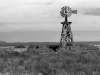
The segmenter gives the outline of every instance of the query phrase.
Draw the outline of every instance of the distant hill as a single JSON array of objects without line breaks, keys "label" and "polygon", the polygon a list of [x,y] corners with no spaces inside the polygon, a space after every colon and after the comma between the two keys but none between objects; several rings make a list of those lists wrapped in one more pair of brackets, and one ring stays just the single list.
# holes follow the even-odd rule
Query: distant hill
[{"label": "distant hill", "polygon": [[10,43],[4,42],[6,43],[0,43],[0,46],[12,46],[25,45],[59,45],[59,42],[18,42]]},{"label": "distant hill", "polygon": [[[61,43],[59,42],[20,42],[8,43],[4,41],[0,41],[0,46],[12,46],[25,45],[59,45]],[[100,42],[95,41],[91,41],[89,42],[73,42],[76,44],[91,44],[100,45]]]},{"label": "distant hill", "polygon": [[0,43],[6,43],[8,42],[2,41],[0,41]]},{"label": "distant hill", "polygon": [[89,41],[85,42],[74,42],[77,43],[88,44],[100,45],[100,41]]},{"label": "distant hill", "polygon": [[6,43],[8,42],[2,41],[0,41],[0,44]]}]

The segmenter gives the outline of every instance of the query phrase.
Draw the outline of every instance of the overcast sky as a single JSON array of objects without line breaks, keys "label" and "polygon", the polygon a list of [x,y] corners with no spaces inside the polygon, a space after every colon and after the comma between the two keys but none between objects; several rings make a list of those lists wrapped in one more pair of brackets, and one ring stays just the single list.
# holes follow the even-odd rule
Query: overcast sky
[{"label": "overcast sky", "polygon": [[[72,21],[71,28],[72,26],[72,31],[99,31],[100,29],[100,0],[0,0],[0,33],[2,37],[0,40],[8,41],[9,42],[13,42],[20,41],[20,39],[23,39],[22,34],[16,37],[13,37],[12,33],[16,32],[16,35],[20,33],[21,32],[28,33],[26,32],[31,32],[35,33],[35,34],[40,31],[41,33],[41,31],[48,32],[45,34],[50,34],[49,31],[53,32],[57,32],[55,31],[61,32],[62,27],[61,22],[64,21],[64,18],[60,16],[60,12],[62,7],[64,6],[68,6],[72,8],[72,10],[76,10],[79,12],[76,14],[71,14],[73,15],[69,18],[68,19],[71,23]],[[30,37],[27,36],[27,33],[26,36],[23,36],[26,38],[30,41],[36,41],[33,37],[37,38],[36,37],[36,36],[31,35],[29,36],[34,36],[30,39],[32,40],[29,40]],[[46,40],[46,37],[44,37],[45,39],[40,39],[38,40],[37,41],[51,41],[49,40],[50,39]],[[59,39],[60,37],[60,33],[59,34],[59,36],[53,36],[53,38],[51,40],[56,37]],[[86,38],[84,38],[79,41],[86,40],[84,41],[89,41],[84,39]],[[42,36],[43,35],[38,33],[37,35],[38,35]],[[9,39],[5,38],[6,35]],[[8,33],[5,35],[4,37],[4,33]],[[44,35],[46,36],[50,37],[48,35]],[[93,37],[92,40],[95,40]],[[24,41],[26,40],[23,40],[20,42]],[[11,36],[12,36],[12,38],[10,38]],[[76,42],[78,39],[77,37],[77,39]],[[60,40],[55,40],[58,41]],[[10,36],[8,35],[10,34]],[[53,35],[49,35],[51,36]]]}]

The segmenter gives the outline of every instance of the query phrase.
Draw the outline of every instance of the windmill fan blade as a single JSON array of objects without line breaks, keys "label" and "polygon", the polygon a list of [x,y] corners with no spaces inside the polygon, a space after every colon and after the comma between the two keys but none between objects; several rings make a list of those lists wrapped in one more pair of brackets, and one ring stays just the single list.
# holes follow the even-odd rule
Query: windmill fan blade
[{"label": "windmill fan blade", "polygon": [[77,10],[73,10],[72,13],[77,14]]}]

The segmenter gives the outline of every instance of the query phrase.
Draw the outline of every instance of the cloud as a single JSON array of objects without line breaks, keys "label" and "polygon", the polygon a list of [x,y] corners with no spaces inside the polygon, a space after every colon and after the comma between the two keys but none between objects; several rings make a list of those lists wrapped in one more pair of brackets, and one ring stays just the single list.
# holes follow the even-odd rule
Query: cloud
[{"label": "cloud", "polygon": [[93,8],[95,9],[90,9],[85,12],[84,15],[91,15],[96,16],[100,16],[100,8]]},{"label": "cloud", "polygon": [[54,3],[55,2],[49,2],[45,3],[45,5],[50,5]]},{"label": "cloud", "polygon": [[[5,1],[4,6],[7,6],[5,7],[6,8],[2,7],[3,8],[0,12],[0,32],[17,31],[31,31],[46,30],[57,31],[61,31],[62,26],[60,22],[63,22],[65,18],[61,17],[60,12],[62,7],[66,5],[67,5],[73,9],[73,10],[77,10],[74,6],[77,4],[78,0],[74,2],[71,2],[72,0],[68,2],[67,0],[53,0],[55,1],[51,0],[11,0],[10,2],[5,0],[3,1]],[[93,9],[90,10],[88,7],[89,10],[85,10],[85,9],[81,11],[78,8],[78,12],[77,16],[76,14],[71,16],[68,20],[73,22],[72,25],[73,30],[86,30],[86,27],[87,29],[88,30],[87,26],[88,27],[92,27],[92,26],[94,27],[95,22],[97,26],[99,24],[100,24],[99,20],[100,18],[95,18],[98,16],[94,17],[96,16],[93,16],[89,17],[91,16],[84,14],[86,15],[81,15],[83,14],[87,12],[92,12]],[[99,28],[99,26],[98,26],[95,30]],[[50,6],[44,6],[46,5],[50,5]],[[89,28],[90,29],[94,30],[95,29]],[[96,20],[96,21],[93,20],[97,19]],[[2,1],[1,3],[3,4]],[[53,4],[51,5],[49,4]],[[81,14],[79,13],[81,12]],[[1,5],[0,6],[1,7]]]},{"label": "cloud", "polygon": [[[55,0],[24,0],[26,1],[22,0],[22,3],[19,4],[26,5],[43,5],[41,4],[45,5],[49,5],[53,4]],[[19,0],[15,2],[20,2],[20,0]]]},{"label": "cloud", "polygon": [[30,3],[26,3],[22,5],[50,5],[54,3],[54,1],[50,1],[52,2],[40,2],[36,3],[38,2],[34,3],[36,2]]}]

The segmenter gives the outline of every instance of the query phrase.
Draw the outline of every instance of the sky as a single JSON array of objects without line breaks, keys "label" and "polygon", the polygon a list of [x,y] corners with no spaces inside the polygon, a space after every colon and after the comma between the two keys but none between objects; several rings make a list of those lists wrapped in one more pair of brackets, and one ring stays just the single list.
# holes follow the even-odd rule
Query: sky
[{"label": "sky", "polygon": [[[0,41],[13,42],[50,42],[59,42],[60,40],[62,27],[61,23],[62,21],[63,23],[64,19],[60,14],[61,8],[64,6],[68,6],[72,8],[72,10],[77,10],[77,14],[72,14],[71,17],[68,18],[68,21],[72,22],[71,27],[73,28],[71,28],[73,32],[75,42],[76,41],[100,41],[100,33],[99,35],[100,29],[100,0],[0,0]],[[81,36],[82,35],[84,36]]]}]

